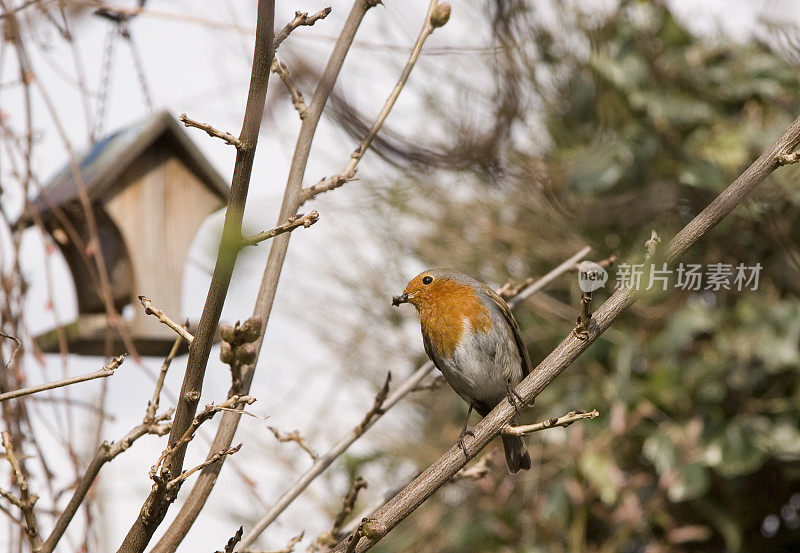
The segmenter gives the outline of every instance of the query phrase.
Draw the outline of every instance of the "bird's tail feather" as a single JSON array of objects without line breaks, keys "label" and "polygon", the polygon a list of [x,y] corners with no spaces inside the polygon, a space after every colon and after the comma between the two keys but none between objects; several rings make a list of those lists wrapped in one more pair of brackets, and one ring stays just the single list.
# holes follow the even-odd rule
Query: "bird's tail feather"
[{"label": "bird's tail feather", "polygon": [[507,466],[511,473],[515,473],[521,470],[529,470],[531,467],[531,459],[520,436],[501,435],[501,437],[504,448]]}]

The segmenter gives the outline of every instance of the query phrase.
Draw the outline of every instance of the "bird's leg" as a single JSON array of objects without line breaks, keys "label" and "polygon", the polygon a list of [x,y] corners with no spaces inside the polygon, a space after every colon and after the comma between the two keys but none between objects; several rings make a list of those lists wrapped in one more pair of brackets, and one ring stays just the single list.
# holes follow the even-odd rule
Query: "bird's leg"
[{"label": "bird's leg", "polygon": [[457,443],[461,448],[468,459],[469,457],[464,441],[464,437],[467,435],[474,437],[474,433],[467,429],[468,424],[471,413],[473,409],[473,406],[470,402],[468,412],[464,424],[460,432]]},{"label": "bird's leg", "polygon": [[526,403],[522,397],[517,393],[510,381],[510,379],[507,379],[506,386],[506,390],[508,399],[510,404],[514,407],[516,412],[519,413],[521,409],[525,407]]}]

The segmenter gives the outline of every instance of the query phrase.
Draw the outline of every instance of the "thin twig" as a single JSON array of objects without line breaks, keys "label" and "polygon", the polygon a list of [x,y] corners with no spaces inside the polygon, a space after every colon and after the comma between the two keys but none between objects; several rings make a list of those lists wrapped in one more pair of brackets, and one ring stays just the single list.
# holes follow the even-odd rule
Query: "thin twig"
[{"label": "thin twig", "polygon": [[289,93],[294,107],[302,120],[305,116],[308,109],[303,96],[292,79],[285,64],[276,59],[272,62],[271,71],[278,75]]},{"label": "thin twig", "polygon": [[[337,188],[354,179],[356,172],[357,166],[376,136],[393,107],[421,53],[424,43],[437,27],[445,23],[437,24],[435,14],[439,5],[437,0],[431,0],[425,17],[425,21],[406,63],[394,88],[386,100],[379,114],[357,148],[351,155],[350,159],[344,169],[338,174],[322,179],[317,183],[302,190],[301,204],[320,194]],[[449,18],[449,4],[446,9]],[[446,7],[443,3],[441,7]]]},{"label": "thin twig", "polygon": [[185,114],[181,114],[179,119],[187,127],[193,127],[205,131],[209,136],[218,138],[235,147],[238,149],[242,149],[242,144],[238,138],[227,132],[220,131],[209,125],[191,119]]},{"label": "thin twig", "polygon": [[19,397],[37,393],[95,379],[107,377],[113,375],[115,370],[122,364],[126,354],[121,354],[110,361],[101,369],[92,373],[66,378],[61,380],[8,392],[0,394],[0,402]]},{"label": "thin twig", "polygon": [[233,553],[234,549],[236,545],[241,539],[243,532],[243,528],[244,527],[240,526],[233,536],[229,539],[223,551],[218,551],[215,553]]},{"label": "thin twig", "polygon": [[291,217],[284,223],[270,230],[259,233],[242,239],[241,243],[243,247],[256,245],[263,241],[268,240],[280,235],[291,231],[300,227],[308,228],[319,220],[319,212],[313,211],[307,215],[299,214]]},{"label": "thin twig", "polygon": [[383,407],[388,395],[391,378],[391,372],[388,372],[383,385],[374,398],[373,405],[365,415],[360,424],[355,428],[362,433],[369,427],[373,419],[382,415],[385,411]]},{"label": "thin twig", "polygon": [[588,419],[593,419],[599,416],[598,410],[584,411],[576,410],[560,417],[555,417],[535,424],[515,426],[507,426],[502,429],[501,433],[506,435],[519,436],[524,436],[532,433],[551,428],[568,426],[579,420]]},{"label": "thin twig", "polygon": [[192,344],[194,340],[194,336],[183,326],[179,324],[172,319],[162,310],[153,306],[151,300],[145,296],[141,295],[138,298],[145,311],[145,314],[154,316],[161,322],[173,330],[182,338],[187,341],[187,343]]},{"label": "thin twig", "polygon": [[333,536],[338,535],[345,521],[351,515],[360,491],[367,487],[367,483],[362,477],[357,476],[353,481],[348,492],[342,502],[342,507],[335,517],[330,533]]},{"label": "thin twig", "polygon": [[290,442],[296,442],[315,462],[318,458],[318,455],[308,443],[298,430],[285,433],[280,432],[278,429],[272,426],[268,426],[268,428],[279,442],[283,443]]},{"label": "thin twig", "polygon": [[296,11],[295,16],[282,30],[275,34],[273,41],[273,46],[274,50],[277,50],[279,46],[289,35],[295,29],[300,26],[313,26],[318,20],[326,18],[330,13],[332,9],[331,7],[327,7],[310,16],[307,12]]},{"label": "thin twig", "polygon": [[[159,406],[161,392],[163,387],[167,372],[171,363],[178,351],[183,338],[179,336],[177,336],[169,353],[162,364],[152,397],[148,404],[144,420],[145,423],[153,421]],[[184,326],[188,331],[188,320]]]},{"label": "thin twig", "polygon": [[251,405],[256,399],[250,396],[233,396],[218,405],[207,405],[204,410],[195,417],[180,439],[173,443],[171,443],[164,449],[149,473],[151,478],[158,484],[171,482],[173,478],[166,478],[170,475],[169,470],[172,460],[177,451],[190,442],[194,437],[197,430],[204,422],[213,418],[215,414],[226,408],[233,408],[244,404]]},{"label": "thin twig", "polygon": [[225,456],[233,455],[240,450],[243,444],[240,443],[236,446],[223,449],[219,451],[203,462],[189,470],[185,471],[179,476],[168,482],[166,486],[168,490],[175,488],[181,485],[181,483],[191,476],[191,475],[207,466],[217,462]]},{"label": "thin twig", "polygon": [[5,455],[12,468],[16,484],[20,494],[18,501],[15,505],[19,507],[22,513],[26,529],[26,534],[30,543],[32,551],[36,552],[41,547],[42,543],[39,528],[34,509],[38,496],[30,493],[27,481],[15,454],[10,435],[7,431],[2,431],[2,444],[5,450]]},{"label": "thin twig", "polygon": [[4,338],[9,339],[15,342],[15,345],[5,365],[6,370],[11,370],[11,369],[18,354],[22,349],[22,343],[20,339],[15,336],[8,334],[4,332],[0,331],[0,337]]}]

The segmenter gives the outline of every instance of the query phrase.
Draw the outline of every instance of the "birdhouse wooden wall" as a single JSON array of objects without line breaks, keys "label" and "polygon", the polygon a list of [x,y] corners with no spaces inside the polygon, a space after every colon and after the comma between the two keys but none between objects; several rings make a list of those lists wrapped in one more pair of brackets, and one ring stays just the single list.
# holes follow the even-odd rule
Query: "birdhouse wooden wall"
[{"label": "birdhouse wooden wall", "polygon": [[[183,270],[192,241],[203,220],[212,212],[220,207],[220,199],[203,184],[181,160],[160,143],[156,143],[143,154],[138,162],[125,172],[116,186],[118,192],[103,202],[104,210],[117,226],[128,247],[134,283],[131,299],[134,303],[138,295],[146,295],[162,310],[179,320],[182,312],[181,297]],[[174,340],[174,332],[138,307],[130,328],[137,339]]]},{"label": "birdhouse wooden wall", "polygon": [[[173,117],[162,112],[109,136],[93,145],[80,161],[82,185],[90,198],[115,307],[118,311],[130,304],[134,304],[133,317],[123,322],[139,354],[164,355],[176,338],[174,332],[153,317],[145,315],[137,300],[137,295],[145,295],[173,318],[180,321],[183,274],[191,244],[203,220],[214,211],[224,206],[228,192],[227,184],[200,153]],[[106,306],[96,285],[96,268],[68,237],[64,220],[88,244],[90,235],[84,211],[77,199],[77,189],[71,169],[66,166],[32,203],[40,213],[46,227],[59,245],[74,279],[79,314],[77,320],[65,328],[71,352],[104,355],[110,343],[115,353],[126,348],[118,333],[107,324]],[[58,337],[54,330],[36,338],[43,351],[58,351]],[[31,225],[29,214],[20,224]]]}]

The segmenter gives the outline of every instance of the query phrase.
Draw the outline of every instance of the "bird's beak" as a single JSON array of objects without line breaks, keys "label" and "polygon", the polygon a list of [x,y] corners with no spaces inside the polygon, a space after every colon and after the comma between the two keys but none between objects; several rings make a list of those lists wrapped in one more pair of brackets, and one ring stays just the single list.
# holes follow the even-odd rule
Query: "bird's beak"
[{"label": "bird's beak", "polygon": [[400,295],[393,296],[392,303],[393,306],[399,306],[400,304],[408,302],[410,298],[409,299],[409,294],[405,293],[404,293]]}]

